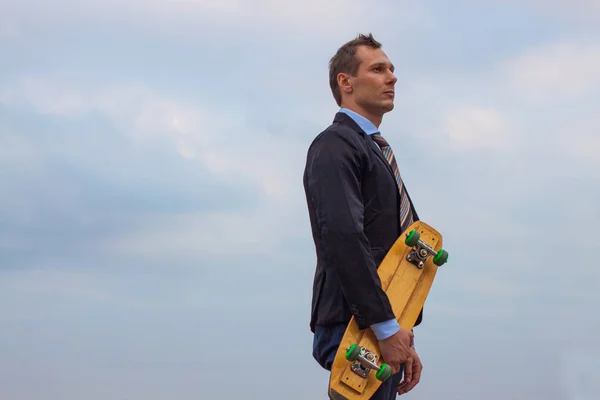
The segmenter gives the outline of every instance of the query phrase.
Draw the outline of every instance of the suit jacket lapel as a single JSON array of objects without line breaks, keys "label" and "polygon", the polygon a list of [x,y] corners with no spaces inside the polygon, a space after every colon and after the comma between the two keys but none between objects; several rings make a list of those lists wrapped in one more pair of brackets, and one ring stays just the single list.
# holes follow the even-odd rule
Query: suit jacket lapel
[{"label": "suit jacket lapel", "polygon": [[366,134],[354,120],[344,113],[338,111],[334,118],[334,122],[346,124],[352,127],[356,131],[363,136],[364,140],[368,141],[368,145],[375,153],[384,164],[387,169],[391,175],[394,182],[396,182],[395,176],[390,164],[385,158],[381,150],[377,144],[370,135]]},{"label": "suit jacket lapel", "polygon": [[370,144],[371,149],[384,164],[390,173],[395,183],[396,179],[392,167],[383,155],[383,153],[380,148],[374,140],[368,134],[366,138],[370,143],[369,146]]},{"label": "suit jacket lapel", "polygon": [[[387,169],[394,183],[396,183],[396,178],[393,171],[391,166],[384,156],[380,148],[370,135],[366,134],[350,117],[343,113],[339,112],[335,114],[334,122],[351,125],[355,131],[363,136],[363,139],[367,141],[370,148],[383,163]],[[407,194],[409,201],[410,206],[414,215],[415,220],[418,220],[418,216],[411,200],[407,190]],[[397,194],[398,202],[401,196],[398,189]]]}]

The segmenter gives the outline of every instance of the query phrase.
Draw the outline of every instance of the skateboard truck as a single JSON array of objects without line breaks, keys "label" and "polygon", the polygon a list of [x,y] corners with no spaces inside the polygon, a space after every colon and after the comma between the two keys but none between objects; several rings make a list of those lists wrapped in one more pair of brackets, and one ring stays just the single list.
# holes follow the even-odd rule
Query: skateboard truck
[{"label": "skateboard truck", "polygon": [[411,250],[406,259],[421,269],[424,267],[424,263],[428,256],[434,256],[433,261],[437,266],[440,266],[447,262],[448,254],[445,250],[441,249],[437,252],[429,245],[420,239],[420,233],[414,230],[413,230],[406,234],[405,244],[413,249]]},{"label": "skateboard truck", "polygon": [[384,382],[392,375],[392,367],[387,364],[383,363],[380,368],[377,364],[377,360],[378,358],[376,354],[362,347],[360,347],[356,344],[353,344],[346,349],[346,359],[353,362],[351,368],[353,372],[363,378],[367,378],[368,375],[371,369],[377,371],[376,376],[377,379]]}]

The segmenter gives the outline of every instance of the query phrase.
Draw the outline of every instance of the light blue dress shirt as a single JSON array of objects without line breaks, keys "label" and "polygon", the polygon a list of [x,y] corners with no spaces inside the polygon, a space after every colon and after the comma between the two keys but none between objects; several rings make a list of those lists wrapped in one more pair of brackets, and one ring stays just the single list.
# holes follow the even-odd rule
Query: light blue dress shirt
[{"label": "light blue dress shirt", "polygon": [[[400,328],[398,322],[394,319],[393,319],[372,325],[370,326],[378,340],[386,339],[396,333]],[[342,108],[339,110],[352,118],[366,134],[371,135],[380,131],[377,128],[373,123],[363,116],[353,111],[346,108]]]}]

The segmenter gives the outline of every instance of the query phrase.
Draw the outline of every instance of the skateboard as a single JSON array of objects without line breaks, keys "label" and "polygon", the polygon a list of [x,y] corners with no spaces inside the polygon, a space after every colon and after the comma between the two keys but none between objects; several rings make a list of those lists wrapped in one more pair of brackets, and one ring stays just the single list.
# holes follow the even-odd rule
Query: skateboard
[{"label": "skateboard", "polygon": [[[378,269],[378,273],[382,286],[388,297],[397,320],[402,329],[411,330],[424,304],[439,266],[447,262],[448,254],[442,247],[442,237],[440,233],[424,222],[418,220],[406,229],[406,234],[399,238],[385,256]],[[377,339],[370,328],[359,330],[353,316],[347,327],[336,354],[331,371],[328,392],[331,400],[369,400],[384,381],[391,376],[392,369],[380,355]]]}]

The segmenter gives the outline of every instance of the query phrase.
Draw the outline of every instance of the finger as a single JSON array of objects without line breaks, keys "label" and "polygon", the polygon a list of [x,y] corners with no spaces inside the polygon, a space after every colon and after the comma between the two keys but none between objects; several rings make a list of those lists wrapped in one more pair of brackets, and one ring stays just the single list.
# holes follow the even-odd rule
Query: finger
[{"label": "finger", "polygon": [[410,382],[404,382],[400,385],[398,387],[397,393],[400,395],[407,393],[413,389],[419,382],[421,376],[422,366],[420,363],[415,365],[414,364],[412,381]]},{"label": "finger", "polygon": [[407,393],[416,385],[416,381],[414,379],[411,383],[404,381],[398,386],[397,391],[398,395],[401,395]]},{"label": "finger", "polygon": [[407,383],[407,384],[403,386],[398,388],[398,394],[401,395],[409,392],[416,386],[418,382],[417,380],[413,380],[411,383]]},{"label": "finger", "polygon": [[409,383],[404,380],[402,380],[398,385],[398,389],[402,389],[409,385]]},{"label": "finger", "polygon": [[414,370],[413,375],[413,380],[415,386],[420,380],[422,369],[423,368],[421,363],[419,363]]},{"label": "finger", "polygon": [[407,392],[406,388],[408,387],[409,383],[405,380],[404,380],[398,385],[397,390],[398,395],[401,395]]},{"label": "finger", "polygon": [[403,381],[409,383],[412,381],[413,375],[412,377],[413,367],[413,360],[411,356],[404,364],[405,366],[404,377]]},{"label": "finger", "polygon": [[406,389],[405,389],[408,383],[404,382],[400,384],[397,389],[397,394],[400,395],[404,394],[406,393]]}]

